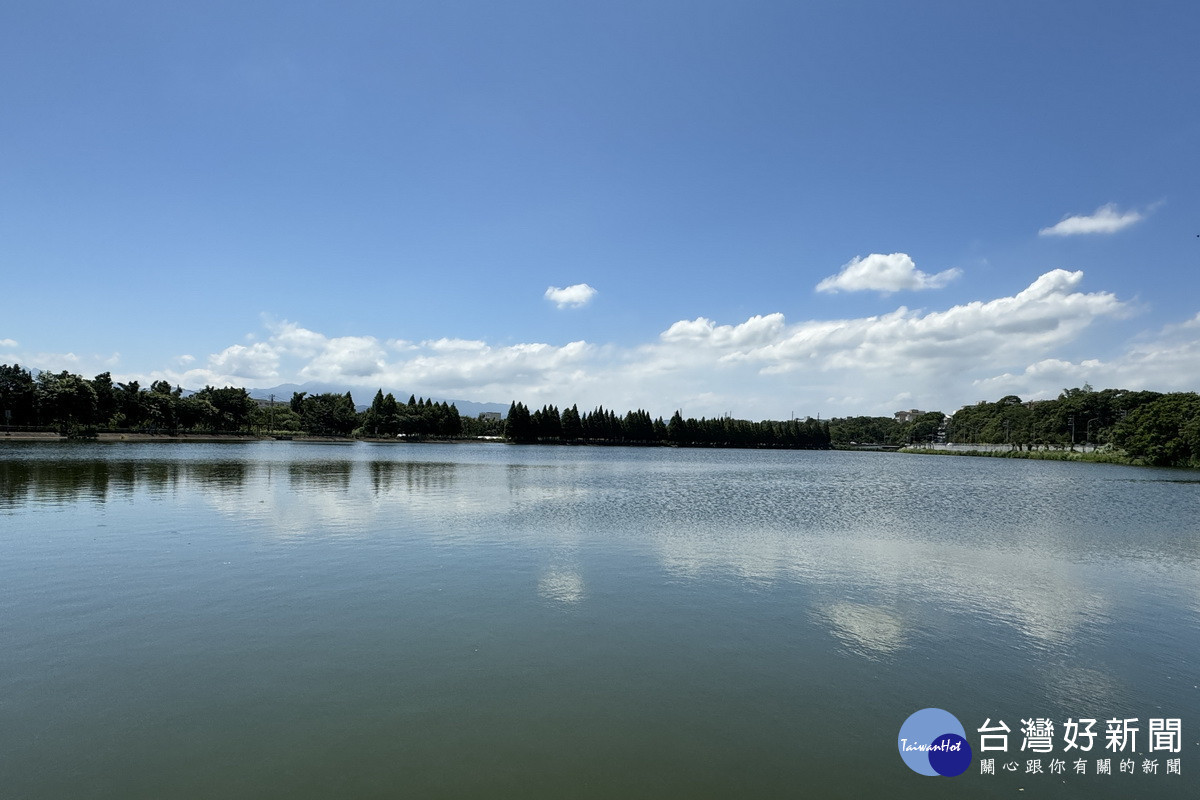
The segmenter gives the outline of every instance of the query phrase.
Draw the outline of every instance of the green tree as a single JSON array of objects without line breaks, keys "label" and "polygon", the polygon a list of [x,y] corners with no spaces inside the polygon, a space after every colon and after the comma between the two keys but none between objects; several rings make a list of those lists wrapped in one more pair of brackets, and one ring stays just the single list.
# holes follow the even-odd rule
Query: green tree
[{"label": "green tree", "polygon": [[244,388],[234,387],[216,388],[207,386],[194,396],[208,403],[212,410],[208,414],[207,427],[214,431],[241,432],[249,430],[257,405]]},{"label": "green tree", "polygon": [[196,393],[190,396],[180,398],[177,403],[178,425],[182,430],[215,430],[219,422],[219,413],[205,394]]},{"label": "green tree", "polygon": [[561,436],[564,441],[576,441],[583,438],[583,428],[579,413],[576,405],[572,405],[571,407],[564,410],[561,415]]},{"label": "green tree", "polygon": [[17,364],[11,365],[0,365],[0,422],[12,425],[32,425],[36,424],[35,383],[30,372]]},{"label": "green tree", "polygon": [[351,394],[325,393],[304,397],[300,401],[301,408],[300,415],[304,430],[311,435],[336,436],[347,436],[357,428],[359,422]]},{"label": "green tree", "polygon": [[275,433],[295,433],[304,431],[300,416],[290,409],[290,405],[280,403],[273,407],[267,406],[258,406],[253,414],[251,423],[254,428],[265,430]]},{"label": "green tree", "polygon": [[1160,466],[1200,466],[1200,396],[1194,393],[1173,393],[1164,395],[1131,411],[1116,427],[1116,441],[1131,457],[1149,465]]},{"label": "green tree", "polygon": [[116,413],[113,418],[116,427],[122,428],[135,429],[143,427],[148,417],[147,409],[144,402],[144,395],[137,380],[119,384],[115,393]]},{"label": "green tree", "polygon": [[110,372],[104,372],[94,377],[90,382],[96,394],[97,400],[95,418],[98,423],[104,425],[110,425],[118,410],[118,393],[111,376]]},{"label": "green tree", "polygon": [[386,436],[386,415],[383,410],[385,399],[382,389],[379,389],[368,409],[362,415],[362,432],[368,436]]},{"label": "green tree", "polygon": [[645,410],[628,411],[623,421],[622,429],[627,441],[642,443],[652,443],[655,439],[654,426],[651,417]]},{"label": "green tree", "polygon": [[835,418],[829,422],[829,431],[833,444],[839,445],[860,444],[898,444],[907,443],[906,431],[893,417],[878,417],[856,416],[844,418]]},{"label": "green tree", "polygon": [[560,441],[562,436],[561,416],[556,406],[548,405],[533,413],[532,418],[534,437],[540,441]]},{"label": "green tree", "polygon": [[444,401],[441,403],[442,413],[439,423],[439,435],[446,437],[452,438],[460,436],[462,432],[462,418],[455,404],[449,404]]},{"label": "green tree", "polygon": [[400,418],[399,405],[394,396],[389,392],[381,402],[378,414],[380,433],[385,436],[394,437],[400,432]]},{"label": "green tree", "polygon": [[56,374],[48,372],[40,372],[35,382],[35,397],[40,417],[54,425],[65,435],[71,435],[79,429],[94,424],[97,401],[95,390],[90,383],[77,375],[63,371]]},{"label": "green tree", "polygon": [[522,404],[514,401],[510,406],[505,425],[505,437],[510,441],[516,443],[530,443],[536,439],[531,416],[527,408]]},{"label": "green tree", "polygon": [[173,389],[167,381],[160,380],[152,383],[149,391],[142,391],[141,404],[144,410],[145,427],[155,431],[176,431],[179,427],[179,406],[182,390],[178,388]]},{"label": "green tree", "polygon": [[672,444],[679,445],[683,445],[689,443],[687,426],[679,410],[676,410],[667,425],[668,439]]}]

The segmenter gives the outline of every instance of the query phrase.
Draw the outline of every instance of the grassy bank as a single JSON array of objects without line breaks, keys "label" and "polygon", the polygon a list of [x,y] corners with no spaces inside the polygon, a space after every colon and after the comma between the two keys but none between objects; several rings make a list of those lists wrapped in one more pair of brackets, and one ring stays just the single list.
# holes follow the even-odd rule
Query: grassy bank
[{"label": "grassy bank", "polygon": [[1005,458],[1037,460],[1064,461],[1117,464],[1133,466],[1146,466],[1142,461],[1128,457],[1123,451],[1086,452],[1067,450],[952,450],[929,448],[903,448],[898,452],[914,454]]}]

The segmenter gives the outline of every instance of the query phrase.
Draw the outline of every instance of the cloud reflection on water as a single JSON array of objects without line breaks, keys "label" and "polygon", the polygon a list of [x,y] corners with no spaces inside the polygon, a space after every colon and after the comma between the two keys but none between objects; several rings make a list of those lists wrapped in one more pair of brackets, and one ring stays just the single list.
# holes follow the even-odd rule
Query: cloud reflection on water
[{"label": "cloud reflection on water", "polygon": [[906,639],[906,624],[897,614],[885,608],[859,603],[841,602],[819,608],[815,616],[818,621],[827,625],[834,636],[853,652],[871,659],[892,654],[904,646]]},{"label": "cloud reflection on water", "polygon": [[[994,618],[1047,645],[1068,641],[1083,622],[1102,616],[1109,603],[1082,580],[1073,565],[1034,548],[1016,556],[1006,547],[942,542],[928,539],[881,537],[871,528],[831,536],[811,531],[739,527],[736,518],[722,519],[706,505],[704,519],[675,515],[644,524],[655,508],[649,507],[625,523],[640,528],[667,572],[696,581],[720,573],[758,584],[788,581],[814,586],[858,586],[881,596],[893,595]],[[518,538],[533,546],[554,548],[588,535],[578,522],[593,490],[572,479],[562,482],[562,470],[516,465],[470,465],[447,462],[325,459],[284,463],[182,463],[171,475],[181,489],[198,492],[216,511],[239,520],[252,520],[262,529],[283,537],[328,536],[373,537],[404,529],[415,535],[450,535],[468,545],[475,540],[463,532],[480,530],[480,521],[501,519],[506,539]],[[893,652],[903,640],[903,625],[895,614],[843,603],[828,606],[818,615],[842,641],[855,642],[861,651],[878,655]],[[549,566],[539,582],[540,596],[572,605],[584,599],[580,570]],[[637,503],[622,503],[623,512],[637,514]]]},{"label": "cloud reflection on water", "polygon": [[569,606],[580,603],[585,598],[585,589],[583,577],[579,572],[566,569],[552,567],[546,570],[538,580],[538,593],[543,599],[559,604]]},{"label": "cloud reflection on water", "polygon": [[[1078,508],[1055,487],[1019,486],[1022,506],[1013,506],[990,481],[962,476],[909,479],[894,469],[920,461],[891,462],[875,485],[869,482],[882,461],[847,460],[826,463],[827,475],[798,459],[784,467],[754,462],[754,473],[737,473],[736,466],[753,458],[723,454],[648,455],[643,461],[622,453],[530,454],[548,463],[511,463],[506,447],[488,461],[412,460],[461,450],[395,450],[396,458],[362,458],[371,449],[339,448],[336,455],[300,448],[306,458],[109,460],[7,462],[4,501],[10,507],[42,498],[95,501],[168,493],[197,498],[229,519],[248,522],[274,538],[424,536],[467,547],[495,540],[527,548],[541,563],[536,592],[546,601],[569,606],[585,602],[589,555],[597,548],[650,553],[667,574],[694,581],[733,577],[749,586],[788,584],[806,587],[814,598],[812,616],[850,649],[872,658],[895,654],[925,621],[906,609],[928,609],[998,622],[1050,650],[1066,648],[1088,625],[1105,626],[1116,600],[1105,584],[1113,580],[1093,559],[1104,547],[1075,537],[1074,518],[1084,506],[1095,519],[1094,498]],[[1176,561],[1166,574],[1194,611],[1199,603],[1187,560]],[[1113,554],[1116,571],[1140,568],[1126,552]],[[973,509],[969,525],[955,504]],[[1126,547],[1168,546],[1139,540]],[[849,588],[865,601],[847,601]]]}]

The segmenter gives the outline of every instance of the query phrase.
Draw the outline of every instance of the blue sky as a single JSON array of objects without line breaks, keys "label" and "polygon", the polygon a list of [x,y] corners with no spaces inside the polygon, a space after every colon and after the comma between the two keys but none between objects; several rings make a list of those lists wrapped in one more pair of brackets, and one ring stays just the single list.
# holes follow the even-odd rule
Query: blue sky
[{"label": "blue sky", "polygon": [[1189,3],[549,2],[136,3],[7,3],[0,11],[0,362],[149,381],[260,387],[311,380],[484,402],[556,403],[756,418],[953,409],[981,399],[1054,397],[1065,386],[1200,389],[1200,115],[1195,37],[1200,9]]}]

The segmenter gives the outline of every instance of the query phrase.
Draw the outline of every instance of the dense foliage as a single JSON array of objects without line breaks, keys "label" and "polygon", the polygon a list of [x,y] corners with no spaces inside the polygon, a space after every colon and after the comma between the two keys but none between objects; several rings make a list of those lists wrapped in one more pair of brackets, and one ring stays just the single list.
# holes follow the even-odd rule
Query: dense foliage
[{"label": "dense foliage", "polygon": [[830,420],[831,439],[835,446],[870,443],[881,445],[920,445],[936,441],[969,444],[1006,445],[1014,451],[1069,449],[1084,446],[1121,454],[1122,461],[1157,466],[1200,466],[1200,397],[1195,393],[1171,393],[1109,389],[1097,391],[1086,385],[1080,388],[1065,389],[1055,400],[1025,402],[1015,395],[964,407],[948,418],[938,412],[928,412],[905,424],[889,417],[854,417]]},{"label": "dense foliage", "polygon": [[1072,448],[1081,444],[1121,451],[1133,462],[1147,465],[1200,467],[1200,396],[1193,392],[1164,394],[1159,392],[1112,389],[1096,391],[1086,384],[1081,388],[1066,389],[1054,400],[1023,402],[1017,396],[1007,396],[993,403],[983,403],[962,408],[951,418],[948,433],[951,441],[967,443],[1007,444],[1014,449]]},{"label": "dense foliage", "polygon": [[561,412],[554,406],[546,406],[531,413],[523,403],[513,402],[506,418],[505,437],[516,443],[570,443],[731,447],[755,447],[801,449],[825,449],[830,445],[828,425],[815,420],[768,421],[754,422],[723,417],[711,419],[684,419],[677,410],[668,423],[659,418],[652,418],[645,410],[629,411],[623,417],[601,407],[581,415],[575,404]]},{"label": "dense foliage", "polygon": [[7,427],[52,429],[68,436],[90,437],[103,430],[151,433],[300,433],[319,436],[362,436],[431,438],[460,436],[464,430],[456,406],[411,397],[406,405],[379,391],[372,405],[362,413],[357,412],[350,393],[294,394],[289,403],[254,400],[243,387],[208,387],[189,395],[161,380],[144,389],[137,381],[116,384],[108,372],[89,380],[66,372],[32,374],[18,365],[0,365],[0,413],[4,414],[3,422]]},{"label": "dense foliage", "polygon": [[400,405],[391,394],[384,395],[379,389],[370,407],[361,415],[359,434],[366,436],[392,438],[399,436],[420,438],[429,437],[453,438],[463,434],[462,420],[456,407],[445,402],[435,403],[431,400],[421,399],[411,396],[406,404]]},{"label": "dense foliage", "polygon": [[248,432],[259,423],[259,406],[243,389],[207,387],[186,397],[179,387],[172,388],[166,381],[154,381],[149,388],[140,387],[139,382],[115,383],[108,372],[89,380],[65,371],[59,373],[41,372],[35,377],[18,365],[0,365],[0,408],[4,413],[6,426],[51,428],[69,436],[89,436],[102,429],[154,432],[198,431]]},{"label": "dense foliage", "polygon": [[951,417],[931,411],[904,423],[888,417],[851,417],[828,420],[750,421],[728,418],[685,418],[677,411],[668,422],[639,409],[620,415],[602,407],[581,414],[575,405],[561,411],[550,404],[532,412],[523,404],[513,401],[506,420],[462,418],[454,405],[411,396],[404,404],[378,390],[369,408],[358,413],[350,393],[294,394],[288,403],[256,401],[243,388],[208,386],[190,395],[162,380],[143,387],[136,381],[117,384],[107,372],[88,379],[67,372],[34,374],[18,365],[0,365],[0,422],[10,428],[51,429],[69,436],[92,436],[101,429],[155,433],[300,433],[319,436],[431,439],[501,435],[513,443],[574,443],[820,449],[850,444],[917,445],[938,440],[1008,446],[1016,452],[1089,445],[1120,454],[1128,461],[1149,465],[1200,467],[1200,394],[1082,388],[1066,389],[1054,400],[1024,402],[1015,395],[962,408]]},{"label": "dense foliage", "polygon": [[834,445],[841,446],[860,444],[885,445],[897,446],[928,442],[937,437],[946,416],[940,412],[926,412],[910,422],[902,423],[891,417],[868,417],[862,416],[832,419],[829,423],[831,440]]},{"label": "dense foliage", "polygon": [[986,402],[960,409],[950,420],[948,434],[951,441],[966,443],[1005,444],[1014,449],[1065,448],[1086,445],[1121,449],[1132,459],[1148,464],[1161,465],[1200,464],[1200,418],[1200,398],[1194,393],[1165,393],[1111,389],[1096,391],[1086,385],[1081,388],[1066,389],[1054,400],[1024,402],[1017,396],[1007,396],[995,402]]}]

